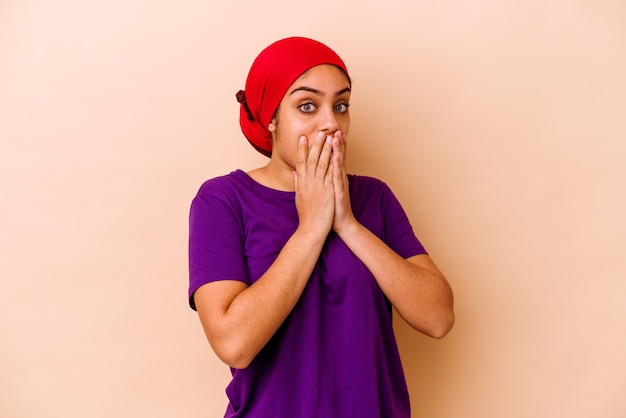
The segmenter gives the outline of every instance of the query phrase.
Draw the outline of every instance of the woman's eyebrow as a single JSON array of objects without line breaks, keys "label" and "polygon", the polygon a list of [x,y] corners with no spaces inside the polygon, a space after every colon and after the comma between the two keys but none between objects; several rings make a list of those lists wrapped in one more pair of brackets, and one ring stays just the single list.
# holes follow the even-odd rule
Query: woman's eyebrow
[{"label": "woman's eyebrow", "polygon": [[351,91],[351,88],[349,87],[347,87],[339,91],[335,94],[335,97],[341,96],[343,94]]},{"label": "woman's eyebrow", "polygon": [[[307,91],[319,96],[323,96],[326,95],[319,90],[309,87],[305,86],[301,86],[291,91],[289,95],[291,95],[298,91]],[[340,96],[345,93],[351,91],[350,87],[347,87],[343,89],[334,94],[335,98],[336,97]]]}]

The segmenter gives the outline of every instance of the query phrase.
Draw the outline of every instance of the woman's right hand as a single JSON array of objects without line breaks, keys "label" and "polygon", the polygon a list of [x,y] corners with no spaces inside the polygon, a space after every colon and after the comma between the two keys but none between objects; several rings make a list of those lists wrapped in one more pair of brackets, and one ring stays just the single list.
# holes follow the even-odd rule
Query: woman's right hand
[{"label": "woman's right hand", "polygon": [[299,141],[296,166],[294,172],[296,206],[299,218],[299,226],[282,248],[276,259],[263,275],[251,285],[235,280],[220,280],[205,284],[196,290],[194,298],[202,324],[208,339],[219,358],[232,368],[246,368],[266,344],[285,320],[298,301],[311,275],[333,222],[335,194],[333,184],[331,157],[332,144],[321,134],[314,139],[310,148],[307,137],[301,137]]},{"label": "woman's right hand", "polygon": [[295,201],[299,219],[299,228],[321,234],[325,237],[331,229],[334,216],[334,193],[331,157],[332,152],[331,137],[319,132],[309,148],[309,139],[305,135],[299,138],[296,166],[294,173],[295,187]]}]

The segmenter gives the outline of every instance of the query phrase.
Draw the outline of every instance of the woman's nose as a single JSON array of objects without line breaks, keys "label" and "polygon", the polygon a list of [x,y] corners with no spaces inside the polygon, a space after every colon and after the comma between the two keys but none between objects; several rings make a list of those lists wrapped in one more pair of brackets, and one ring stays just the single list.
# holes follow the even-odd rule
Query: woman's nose
[{"label": "woman's nose", "polygon": [[319,130],[324,132],[328,134],[332,134],[340,128],[338,123],[337,116],[332,108],[330,109],[325,109],[320,115],[320,123]]}]

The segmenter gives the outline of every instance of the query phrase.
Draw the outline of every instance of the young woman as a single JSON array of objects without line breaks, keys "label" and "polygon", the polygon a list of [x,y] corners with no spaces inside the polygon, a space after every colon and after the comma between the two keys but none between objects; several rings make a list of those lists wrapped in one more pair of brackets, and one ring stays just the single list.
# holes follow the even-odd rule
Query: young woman
[{"label": "young woman", "polygon": [[244,134],[255,149],[269,157],[267,165],[248,172],[237,170],[204,183],[192,203],[190,217],[190,306],[197,310],[208,340],[219,358],[231,367],[233,378],[226,391],[230,400],[225,417],[280,418],[373,417],[410,418],[409,397],[392,327],[392,307],[415,329],[437,339],[446,335],[454,323],[453,298],[450,286],[418,241],[404,211],[390,190],[381,180],[345,173],[346,142],[350,127],[349,104],[352,84],[345,65],[336,52],[316,41],[304,38],[287,38],[270,45],[253,61],[244,90],[236,95],[241,105],[240,122]]}]

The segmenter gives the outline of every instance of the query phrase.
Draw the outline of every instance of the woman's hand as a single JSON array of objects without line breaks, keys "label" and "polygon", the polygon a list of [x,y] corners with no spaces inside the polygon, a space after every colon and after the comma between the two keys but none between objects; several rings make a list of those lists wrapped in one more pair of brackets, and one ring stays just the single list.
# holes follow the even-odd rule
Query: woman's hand
[{"label": "woman's hand", "polygon": [[333,223],[335,199],[333,188],[333,165],[330,160],[333,149],[331,137],[326,137],[321,131],[314,140],[310,148],[306,137],[302,136],[299,140],[296,167],[294,174],[296,198],[296,207],[299,218],[299,228],[303,228],[308,231],[315,231],[326,236],[330,230]]},{"label": "woman's hand", "polygon": [[331,161],[332,146],[323,133],[314,139],[310,149],[307,137],[300,137],[294,173],[296,209],[299,217],[299,225],[280,251],[276,259],[261,277],[249,286],[237,280],[220,280],[203,285],[195,292],[194,299],[206,334],[217,355],[228,365],[235,368],[246,368],[268,342],[296,305],[313,271],[333,222],[334,210],[333,171]]},{"label": "woman's hand", "polygon": [[346,148],[346,138],[341,131],[336,131],[331,140],[333,153],[332,158],[332,175],[334,190],[334,217],[332,227],[334,231],[341,235],[341,231],[357,223],[351,208],[348,178],[345,164]]},{"label": "woman's hand", "polygon": [[335,204],[334,217],[332,227],[349,249],[361,260],[374,276],[384,294],[403,318],[415,329],[434,338],[440,338],[446,335],[454,324],[453,296],[451,288],[446,279],[426,254],[417,255],[407,259],[402,258],[377,236],[357,221],[351,209],[348,179],[345,167],[346,138],[338,131],[332,138],[333,154],[333,177]]}]

